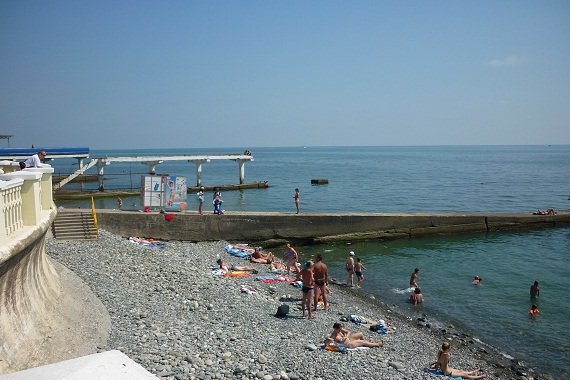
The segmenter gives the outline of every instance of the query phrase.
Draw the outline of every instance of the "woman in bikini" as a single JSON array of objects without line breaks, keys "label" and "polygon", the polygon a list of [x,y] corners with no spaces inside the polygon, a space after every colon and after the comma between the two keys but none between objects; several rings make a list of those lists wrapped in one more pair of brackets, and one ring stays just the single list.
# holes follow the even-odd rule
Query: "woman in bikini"
[{"label": "woman in bikini", "polygon": [[437,362],[432,365],[432,368],[439,368],[445,376],[457,377],[461,377],[465,379],[482,379],[488,377],[484,374],[480,375],[478,374],[480,370],[469,371],[465,371],[453,368],[449,366],[450,360],[450,345],[448,342],[444,342],[439,350],[438,355]]},{"label": "woman in bikini", "polygon": [[343,345],[348,348],[367,347],[381,347],[385,344],[382,342],[372,342],[364,339],[364,335],[360,332],[354,333],[349,331],[343,327],[341,323],[334,323],[333,327],[333,331],[330,337],[335,342]]}]

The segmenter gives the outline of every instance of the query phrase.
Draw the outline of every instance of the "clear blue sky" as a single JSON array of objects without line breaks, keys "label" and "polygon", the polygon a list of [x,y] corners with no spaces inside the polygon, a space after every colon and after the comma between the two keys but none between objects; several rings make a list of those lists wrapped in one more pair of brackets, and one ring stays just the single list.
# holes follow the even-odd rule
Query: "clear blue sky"
[{"label": "clear blue sky", "polygon": [[570,144],[570,1],[453,1],[221,1],[108,1],[100,0],[40,1],[0,0],[0,134],[12,134],[11,147],[48,146],[88,146],[94,149],[117,148],[214,147],[384,145]]}]

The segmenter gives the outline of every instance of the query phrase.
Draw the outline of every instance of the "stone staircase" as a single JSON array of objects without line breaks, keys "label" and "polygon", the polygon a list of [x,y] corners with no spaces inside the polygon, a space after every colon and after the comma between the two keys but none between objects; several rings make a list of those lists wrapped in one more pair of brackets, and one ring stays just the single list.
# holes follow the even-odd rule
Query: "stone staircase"
[{"label": "stone staircase", "polygon": [[52,231],[55,238],[65,240],[89,240],[98,239],[98,230],[91,212],[86,210],[84,211],[79,210],[67,211],[60,210],[57,215],[52,225]]}]

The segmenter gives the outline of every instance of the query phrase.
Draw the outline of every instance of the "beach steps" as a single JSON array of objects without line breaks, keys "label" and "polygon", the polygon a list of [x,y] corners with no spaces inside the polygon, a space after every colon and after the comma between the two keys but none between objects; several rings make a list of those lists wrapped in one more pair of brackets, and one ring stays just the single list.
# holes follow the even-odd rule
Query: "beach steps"
[{"label": "beach steps", "polygon": [[65,240],[91,240],[98,239],[98,229],[91,211],[72,210],[74,211],[59,211],[52,225],[52,231],[55,238]]}]

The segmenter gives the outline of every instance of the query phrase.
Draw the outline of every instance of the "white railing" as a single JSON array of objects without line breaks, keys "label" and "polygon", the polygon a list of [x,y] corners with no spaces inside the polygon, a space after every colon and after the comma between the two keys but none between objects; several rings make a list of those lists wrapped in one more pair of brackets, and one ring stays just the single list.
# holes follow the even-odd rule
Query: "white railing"
[{"label": "white railing", "polygon": [[0,238],[9,236],[23,227],[21,190],[24,182],[22,179],[15,179],[7,181],[0,181],[0,209],[2,213],[2,217],[0,219]]},{"label": "white railing", "polygon": [[52,180],[53,168],[49,165],[43,165],[39,168],[31,168],[15,171],[11,170],[13,165],[2,165],[5,163],[0,161],[0,171],[4,171],[0,176],[0,247],[4,239],[12,238],[16,233],[26,227],[32,227],[37,225],[42,221],[45,211],[49,211],[54,207],[52,195]]}]

